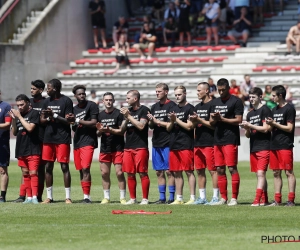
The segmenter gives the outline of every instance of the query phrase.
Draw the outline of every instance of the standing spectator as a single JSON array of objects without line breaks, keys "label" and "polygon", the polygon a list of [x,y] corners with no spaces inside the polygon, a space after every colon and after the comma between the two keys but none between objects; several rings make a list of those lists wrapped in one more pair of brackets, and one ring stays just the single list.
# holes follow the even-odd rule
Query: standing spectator
[{"label": "standing spectator", "polygon": [[118,70],[120,66],[120,63],[124,62],[126,66],[127,69],[130,69],[130,64],[128,56],[129,51],[130,47],[129,43],[125,40],[125,35],[123,34],[121,34],[119,40],[115,45],[116,59],[117,63],[116,66],[116,70]]},{"label": "standing spectator", "polygon": [[202,11],[203,1],[204,0],[191,0],[191,6],[190,13],[194,15],[192,16],[198,16],[198,13]]},{"label": "standing spectator", "polygon": [[164,43],[166,44],[168,43],[167,38],[171,38],[171,46],[174,47],[175,45],[177,33],[177,25],[173,17],[171,16],[170,16],[165,24],[165,26],[163,30]]},{"label": "standing spectator", "polygon": [[209,94],[211,98],[215,98],[215,94],[217,93],[217,89],[216,85],[215,85],[213,80],[212,78],[208,78],[209,90]]},{"label": "standing spectator", "polygon": [[152,9],[154,17],[156,18],[154,19],[157,19],[159,23],[162,23],[163,19],[164,12],[165,8],[165,0],[154,0],[153,3]]},{"label": "standing spectator", "polygon": [[95,1],[90,1],[89,6],[91,16],[91,20],[93,29],[93,33],[95,48],[97,49],[99,48],[98,39],[98,30],[100,30],[101,37],[103,49],[107,47],[105,32],[106,26],[105,16],[104,18],[105,10],[105,2],[102,0],[93,0]]},{"label": "standing spectator", "polygon": [[229,82],[231,82],[231,84],[229,92],[230,94],[238,97],[241,99],[243,98],[243,96],[240,91],[240,87],[238,86],[237,85],[236,81],[237,80],[233,79]]},{"label": "standing spectator", "polygon": [[146,58],[142,50],[148,49],[149,50],[147,59],[151,59],[154,51],[155,45],[157,38],[155,34],[155,30],[154,29],[150,29],[149,23],[144,23],[143,30],[141,36],[139,40],[139,44],[135,44],[134,43],[133,48],[135,48],[139,54],[142,60]]},{"label": "standing spectator", "polygon": [[297,55],[300,55],[300,19],[297,24],[291,27],[286,38],[287,50],[289,51],[285,54],[287,55],[291,54],[291,47],[292,45],[296,45],[296,51]]},{"label": "standing spectator", "polygon": [[98,106],[100,102],[99,100],[99,97],[97,97],[96,92],[93,88],[90,92],[90,97],[87,99],[90,101],[92,101],[95,102]]},{"label": "standing spectator", "polygon": [[176,0],[175,3],[178,7],[180,10],[179,20],[178,25],[178,29],[180,42],[180,46],[183,46],[184,34],[185,33],[186,33],[188,42],[188,46],[192,45],[191,44],[191,35],[190,30],[191,30],[189,18],[190,8],[190,1],[188,0],[184,0],[181,2],[178,0]]},{"label": "standing spectator", "polygon": [[265,88],[265,90],[263,94],[263,100],[266,101],[266,106],[272,110],[273,108],[277,106],[277,105],[273,100],[272,96],[271,95],[272,89],[271,85],[266,85]]},{"label": "standing spectator", "polygon": [[134,15],[132,11],[131,0],[125,0],[126,4],[127,11],[130,17],[134,17]]},{"label": "standing spectator", "polygon": [[218,45],[219,40],[218,33],[218,20],[220,16],[220,8],[219,4],[214,1],[216,0],[209,0],[209,2],[205,4],[203,9],[202,13],[205,14],[206,22],[207,44],[208,45],[212,44],[211,43],[211,38],[212,34],[214,35],[215,45]]},{"label": "standing spectator", "polygon": [[227,13],[228,5],[227,0],[218,0],[218,3],[220,7],[220,14],[219,18],[220,24],[220,35],[222,36],[226,36],[227,34],[226,30],[227,18]]},{"label": "standing spectator", "polygon": [[0,168],[1,184],[1,188],[0,203],[5,202],[6,202],[6,194],[8,183],[8,169],[10,158],[10,149],[9,145],[10,133],[11,118],[8,113],[11,109],[11,106],[7,103],[2,101],[1,94],[1,89],[0,91]]},{"label": "standing spectator", "polygon": [[164,18],[165,22],[167,21],[169,17],[173,17],[175,22],[177,22],[179,18],[180,14],[180,9],[176,7],[174,2],[169,2],[169,7],[165,10],[164,14]]},{"label": "standing spectator", "polygon": [[235,44],[237,44],[237,38],[241,36],[243,41],[242,44],[243,47],[246,47],[247,42],[248,38],[249,38],[251,25],[252,25],[250,17],[248,14],[246,6],[245,8],[244,6],[241,10],[240,16],[233,22],[234,29],[228,32],[228,36],[231,41]]},{"label": "standing spectator", "polygon": [[115,44],[117,43],[120,36],[122,33],[124,36],[126,42],[127,40],[128,30],[129,26],[127,20],[126,22],[125,17],[121,16],[118,21],[114,24],[112,33],[114,45]]},{"label": "standing spectator", "polygon": [[264,0],[251,0],[251,3],[253,7],[254,12],[253,15],[253,22],[254,26],[256,23],[257,25],[257,19],[259,15],[259,20],[260,22],[258,24],[262,25],[263,23],[263,12]]},{"label": "standing spectator", "polygon": [[244,101],[248,101],[249,99],[249,93],[250,89],[254,88],[255,86],[256,88],[256,84],[251,80],[249,75],[246,74],[244,77],[244,80],[240,86],[241,94],[243,95],[243,99]]}]

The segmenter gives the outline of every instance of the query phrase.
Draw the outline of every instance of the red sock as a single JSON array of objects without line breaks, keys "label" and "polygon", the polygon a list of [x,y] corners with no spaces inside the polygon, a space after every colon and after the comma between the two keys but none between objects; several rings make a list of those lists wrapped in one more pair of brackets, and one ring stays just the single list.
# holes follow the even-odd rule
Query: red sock
[{"label": "red sock", "polygon": [[256,195],[254,203],[255,202],[260,203],[261,197],[262,199],[263,190],[261,189],[256,189]]},{"label": "red sock", "polygon": [[28,174],[29,175],[25,175],[23,176],[24,182],[24,184],[26,188],[26,191],[27,197],[32,197],[31,182],[30,175]]},{"label": "red sock", "polygon": [[282,201],[282,197],[281,193],[275,193],[275,197],[274,195],[275,199],[275,200],[277,203],[281,203]]},{"label": "red sock", "polygon": [[83,194],[88,195],[90,195],[91,183],[90,181],[87,182],[81,181],[82,191],[83,189]]},{"label": "red sock", "polygon": [[134,176],[128,176],[128,187],[130,195],[131,200],[132,199],[136,199],[136,184],[137,186],[136,177]]},{"label": "red sock", "polygon": [[148,199],[149,190],[150,186],[150,181],[148,175],[141,177],[142,190],[143,196],[144,199]]},{"label": "red sock", "polygon": [[218,178],[218,184],[221,196],[223,199],[228,200],[227,193],[227,178],[226,174],[224,175],[219,175]]},{"label": "red sock", "polygon": [[26,187],[24,183],[24,179],[23,177],[23,182],[20,186],[20,194],[18,195],[23,196],[25,197],[26,195]]},{"label": "red sock", "polygon": [[288,197],[288,201],[290,201],[294,203],[295,197],[295,193],[293,192],[289,192]]},{"label": "red sock", "polygon": [[38,178],[37,174],[34,174],[30,175],[31,184],[32,196],[37,196],[38,192]]},{"label": "red sock", "polygon": [[232,198],[237,199],[238,197],[239,192],[240,178],[239,173],[234,173],[236,174],[232,174]]},{"label": "red sock", "polygon": [[268,199],[268,195],[267,191],[262,190],[264,191],[263,192],[261,198],[262,203],[268,204],[269,203]]}]

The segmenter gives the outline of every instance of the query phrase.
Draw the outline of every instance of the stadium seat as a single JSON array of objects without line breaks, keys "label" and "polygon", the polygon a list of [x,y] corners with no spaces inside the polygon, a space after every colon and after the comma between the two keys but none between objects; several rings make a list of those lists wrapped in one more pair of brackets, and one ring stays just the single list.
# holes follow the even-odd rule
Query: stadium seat
[{"label": "stadium seat", "polygon": [[75,62],[77,65],[86,64],[84,63],[88,63],[91,61],[88,59],[78,59],[80,60],[75,60]]},{"label": "stadium seat", "polygon": [[203,73],[209,73],[215,69],[214,67],[210,67],[208,68],[202,68],[201,71]]},{"label": "stadium seat", "polygon": [[180,63],[185,61],[185,58],[179,57],[175,58],[173,58],[171,59],[172,63]]},{"label": "stadium seat", "polygon": [[105,49],[101,48],[98,50],[104,54],[109,54],[115,50],[112,48],[107,48]]},{"label": "stadium seat", "polygon": [[189,47],[183,48],[183,51],[186,52],[193,52],[194,50],[197,51],[198,47],[199,46],[191,46]]},{"label": "stadium seat", "polygon": [[120,75],[128,75],[126,74],[130,73],[131,70],[127,69],[121,69],[117,71],[117,74]]},{"label": "stadium seat", "polygon": [[90,59],[89,62],[89,64],[98,64],[102,62],[104,60],[100,59]]},{"label": "stadium seat", "polygon": [[172,69],[173,68],[163,68],[165,69],[160,69],[159,72],[161,74],[169,74],[170,71],[171,73]]},{"label": "stadium seat", "polygon": [[85,75],[90,74],[90,70],[88,69],[81,69],[83,70],[78,70],[76,71],[76,75]]},{"label": "stadium seat", "polygon": [[281,71],[291,71],[292,69],[296,69],[294,68],[296,67],[292,66],[288,65],[290,66],[285,66],[281,67]]},{"label": "stadium seat", "polygon": [[213,61],[216,62],[222,62],[226,59],[228,59],[228,57],[226,56],[219,56],[221,57],[217,57],[213,58]]},{"label": "stadium seat", "polygon": [[196,61],[200,62],[200,58],[196,57],[187,57],[186,59],[185,57],[185,62],[188,63],[195,63]]},{"label": "stadium seat", "polygon": [[257,66],[257,67],[252,69],[253,72],[262,72],[262,71],[267,69],[267,67],[265,66]]},{"label": "stadium seat", "polygon": [[200,51],[206,51],[212,48],[212,46],[200,46],[202,47],[198,47],[197,50]]},{"label": "stadium seat", "polygon": [[166,63],[172,60],[170,59],[172,58],[158,58],[157,61],[159,63]]},{"label": "stadium seat", "polygon": [[186,72],[186,68],[177,68],[173,69],[172,73],[173,71],[173,74],[183,74],[181,73]]},{"label": "stadium seat", "polygon": [[142,60],[145,62],[143,63],[150,64],[151,64],[157,60],[157,58],[152,58],[150,59],[146,59]]},{"label": "stadium seat", "polygon": [[101,87],[99,86],[104,85],[104,82],[106,81],[102,80],[91,80],[90,83],[92,87]]},{"label": "stadium seat", "polygon": [[182,47],[176,47],[170,48],[170,52],[179,52],[179,51],[184,49],[184,47],[180,46]]},{"label": "stadium seat", "polygon": [[130,71],[132,72],[130,73],[134,74],[138,74],[139,75],[143,73],[144,71],[144,69],[134,69]]},{"label": "stadium seat", "polygon": [[130,64],[139,64],[141,60],[140,58],[132,58],[134,59],[130,59]]},{"label": "stadium seat", "polygon": [[265,69],[269,72],[275,72],[282,69],[281,68],[280,66],[270,66]]},{"label": "stadium seat", "polygon": [[129,53],[135,53],[136,51],[136,49],[134,48],[130,48],[129,51]]},{"label": "stadium seat", "polygon": [[166,52],[168,49],[168,47],[159,47],[161,48],[157,48],[156,47],[155,52]]},{"label": "stadium seat", "polygon": [[77,70],[65,70],[67,71],[63,71],[62,74],[65,75],[71,75],[75,74]]},{"label": "stadium seat", "polygon": [[103,69],[93,69],[92,71],[91,69],[89,73],[93,75],[99,75],[103,74]]},{"label": "stadium seat", "polygon": [[240,45],[229,45],[231,46],[227,46],[226,49],[228,51],[232,51],[238,49],[236,48],[240,48]]},{"label": "stadium seat", "polygon": [[112,70],[106,70],[103,72],[105,76],[106,75],[112,75],[117,71],[114,69],[110,69]]},{"label": "stadium seat", "polygon": [[199,61],[202,62],[210,62],[208,61],[213,60],[213,57],[203,57],[199,58]]},{"label": "stadium seat", "polygon": [[100,51],[97,49],[89,49],[88,52],[90,54],[96,54]]},{"label": "stadium seat", "polygon": [[189,68],[185,71],[190,74],[194,74],[201,71],[201,68]]},{"label": "stadium seat", "polygon": [[105,59],[101,62],[104,64],[111,64],[117,61],[116,60],[115,58],[108,58],[110,59]]},{"label": "stadium seat", "polygon": [[157,68],[152,68],[144,70],[144,73],[147,74],[154,74],[159,71],[158,70]]},{"label": "stadium seat", "polygon": [[220,46],[215,46],[210,49],[213,51],[221,51],[222,49],[226,49],[226,46],[222,45],[218,45]]}]

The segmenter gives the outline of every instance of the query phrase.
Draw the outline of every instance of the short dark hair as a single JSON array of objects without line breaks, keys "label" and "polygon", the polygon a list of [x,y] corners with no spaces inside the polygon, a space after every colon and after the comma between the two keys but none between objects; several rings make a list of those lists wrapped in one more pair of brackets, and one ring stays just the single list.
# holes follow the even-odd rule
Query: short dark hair
[{"label": "short dark hair", "polygon": [[82,90],[86,91],[86,87],[82,85],[77,85],[73,87],[72,91],[75,96],[77,90],[80,89],[84,89]]},{"label": "short dark hair", "polygon": [[255,88],[250,89],[249,94],[260,96],[264,95],[263,94],[263,93],[262,89],[258,87],[253,87]]},{"label": "short dark hair", "polygon": [[227,79],[223,78],[219,79],[217,82],[217,86],[226,86],[227,88],[231,87],[229,85],[229,81]]},{"label": "short dark hair", "polygon": [[165,83],[160,83],[156,85],[156,88],[163,88],[163,90],[165,90],[169,91],[169,88],[167,84]]},{"label": "short dark hair", "polygon": [[15,99],[16,103],[18,101],[22,101],[22,100],[26,102],[30,102],[30,100],[25,94],[22,94],[18,95]]},{"label": "short dark hair", "polygon": [[131,94],[137,97],[138,100],[140,100],[140,94],[138,90],[130,90],[126,93],[129,94]]},{"label": "short dark hair", "polygon": [[48,82],[48,83],[52,85],[54,89],[56,89],[57,92],[60,92],[62,87],[61,81],[58,79],[53,79]]},{"label": "short dark hair", "polygon": [[111,95],[114,101],[114,97],[113,93],[109,92],[107,92],[103,94],[103,98],[108,95]]},{"label": "short dark hair", "polygon": [[35,80],[31,82],[31,86],[32,85],[39,89],[43,89],[44,91],[45,87],[45,83],[41,80],[37,79],[39,80]]},{"label": "short dark hair", "polygon": [[284,86],[282,85],[277,85],[273,87],[272,90],[273,91],[275,92],[278,97],[281,95],[282,95],[282,98],[285,99],[286,95],[286,90]]},{"label": "short dark hair", "polygon": [[198,86],[201,85],[205,85],[210,92],[210,88],[209,83],[205,82],[200,82],[199,81]]}]

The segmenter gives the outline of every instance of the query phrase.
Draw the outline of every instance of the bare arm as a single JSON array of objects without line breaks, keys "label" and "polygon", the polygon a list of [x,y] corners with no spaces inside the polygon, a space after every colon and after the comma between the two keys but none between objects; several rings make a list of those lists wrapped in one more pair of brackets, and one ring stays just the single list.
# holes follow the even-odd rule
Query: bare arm
[{"label": "bare arm", "polygon": [[283,125],[276,122],[271,118],[268,118],[266,121],[266,123],[272,127],[272,128],[275,127],[285,132],[292,133],[295,125],[294,123],[287,123],[287,125]]},{"label": "bare arm", "polygon": [[97,122],[97,121],[98,120],[94,119],[89,120],[91,121],[79,120],[79,124],[84,125],[86,127],[94,128]]},{"label": "bare arm", "polygon": [[147,123],[148,122],[147,119],[143,119],[143,118],[139,121],[135,119],[130,115],[128,115],[128,119],[132,124],[134,126],[139,130],[141,131],[142,130],[146,127],[145,126]]},{"label": "bare arm", "polygon": [[239,126],[239,125],[242,121],[242,115],[236,115],[235,118],[226,118],[222,116],[220,116],[220,121],[226,123],[233,125]]},{"label": "bare arm", "polygon": [[[28,123],[22,116],[18,110],[12,109],[11,111],[16,118],[18,118],[23,126],[29,133],[33,131],[36,126],[36,124],[32,123]],[[17,134],[17,131],[16,132]]]},{"label": "bare arm", "polygon": [[198,114],[194,112],[194,114],[189,117],[191,118],[189,118],[193,124],[194,128],[195,126],[196,128],[197,124],[201,124],[213,130],[215,129],[214,126],[213,127],[210,123],[210,121],[206,121],[206,120],[201,118],[197,115]]}]

